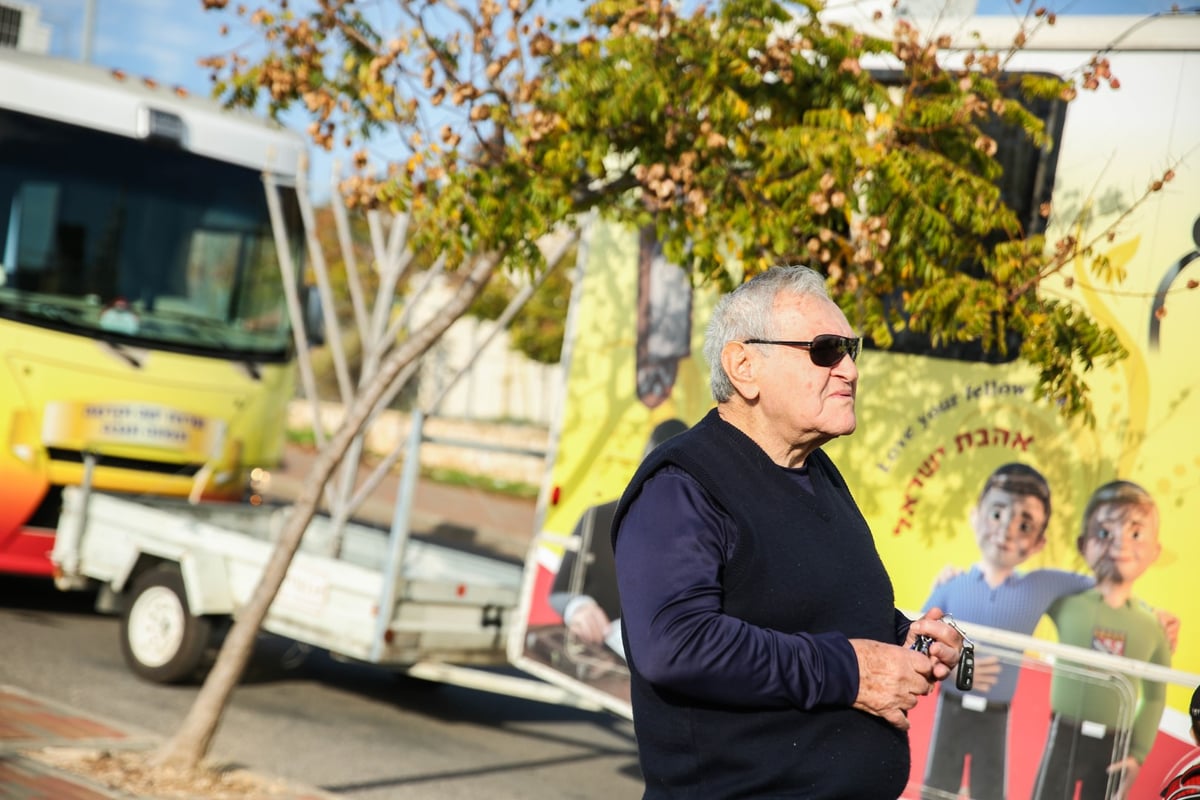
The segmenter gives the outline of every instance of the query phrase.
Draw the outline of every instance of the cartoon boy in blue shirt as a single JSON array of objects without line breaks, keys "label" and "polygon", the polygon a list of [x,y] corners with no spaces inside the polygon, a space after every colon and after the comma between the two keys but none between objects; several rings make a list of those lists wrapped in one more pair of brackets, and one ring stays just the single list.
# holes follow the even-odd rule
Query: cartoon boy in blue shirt
[{"label": "cartoon boy in blue shirt", "polygon": [[[1089,588],[1095,583],[1091,576],[1055,569],[1041,569],[1022,574],[1016,568],[1043,548],[1051,509],[1051,490],[1042,473],[1023,463],[1008,463],[996,469],[986,481],[970,516],[980,551],[980,559],[971,569],[935,586],[923,609],[939,607],[958,620],[1031,635],[1054,600]],[[1015,692],[1019,669],[1001,667],[996,657],[978,658],[975,689],[964,694],[949,683],[941,685],[924,781],[926,797],[957,796],[962,783],[965,759],[970,756],[970,796],[976,800],[1003,799],[1007,794],[1007,758],[1006,747],[1010,704]]]}]

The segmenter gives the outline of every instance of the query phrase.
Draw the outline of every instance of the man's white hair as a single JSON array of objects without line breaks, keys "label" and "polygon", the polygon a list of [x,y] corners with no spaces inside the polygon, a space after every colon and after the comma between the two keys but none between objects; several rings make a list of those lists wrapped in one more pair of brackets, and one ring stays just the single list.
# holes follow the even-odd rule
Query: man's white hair
[{"label": "man's white hair", "polygon": [[706,330],[704,354],[710,366],[710,386],[714,401],[724,402],[733,396],[735,390],[721,363],[721,354],[726,343],[754,338],[767,339],[774,338],[774,305],[778,296],[784,293],[830,299],[824,276],[807,266],[776,266],[758,275],[722,297],[715,307]]}]

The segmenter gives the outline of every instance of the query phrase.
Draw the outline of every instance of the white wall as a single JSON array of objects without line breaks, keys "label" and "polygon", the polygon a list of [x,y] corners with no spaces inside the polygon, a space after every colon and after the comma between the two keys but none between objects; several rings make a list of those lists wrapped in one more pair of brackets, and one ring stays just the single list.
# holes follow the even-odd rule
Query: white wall
[{"label": "white wall", "polygon": [[48,53],[51,41],[51,27],[41,21],[41,9],[29,3],[15,0],[7,0],[0,5],[18,11],[21,16],[16,45],[16,49],[43,54]]},{"label": "white wall", "polygon": [[[420,459],[422,467],[448,469],[536,486],[543,481],[545,469],[545,451],[548,445],[548,430],[542,426],[501,424],[435,417],[427,420],[423,432],[425,437],[435,439],[422,445]],[[367,451],[379,457],[385,456],[406,442],[410,423],[410,415],[385,409],[366,430],[364,445]],[[313,424],[312,406],[307,400],[297,399],[288,406],[288,430],[309,430]],[[343,418],[344,408],[340,403],[319,403],[319,415],[326,431],[336,430]],[[457,444],[456,442],[472,443],[507,448],[514,452],[504,452]]]},{"label": "white wall", "polygon": [[[457,381],[434,412],[437,416],[485,421],[512,420],[548,427],[562,384],[562,366],[540,364],[509,348],[507,331],[501,331],[487,345],[470,370]],[[472,355],[495,329],[495,323],[466,316],[455,323],[425,357],[420,374],[419,406],[427,410],[454,377],[468,364]],[[420,328],[451,295],[452,291],[444,278],[438,278],[413,309],[412,321],[415,330]]]}]

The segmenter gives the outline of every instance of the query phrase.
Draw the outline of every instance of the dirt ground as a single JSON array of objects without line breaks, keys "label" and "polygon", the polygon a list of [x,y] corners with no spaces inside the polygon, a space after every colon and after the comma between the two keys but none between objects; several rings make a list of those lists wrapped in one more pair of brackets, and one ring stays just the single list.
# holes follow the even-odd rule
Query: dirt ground
[{"label": "dirt ground", "polygon": [[24,752],[26,756],[44,764],[87,778],[108,788],[136,795],[172,800],[274,800],[296,796],[286,783],[240,769],[226,769],[219,767],[205,767],[190,771],[150,765],[151,753],[142,751],[111,751],[66,747],[54,747]]}]

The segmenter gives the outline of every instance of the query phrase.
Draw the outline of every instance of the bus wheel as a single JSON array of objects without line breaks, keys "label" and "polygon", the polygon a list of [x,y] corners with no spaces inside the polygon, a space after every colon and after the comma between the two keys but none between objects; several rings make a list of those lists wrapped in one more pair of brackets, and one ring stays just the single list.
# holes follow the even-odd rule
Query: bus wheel
[{"label": "bus wheel", "polygon": [[190,615],[182,577],[176,567],[163,565],[145,572],[136,579],[122,613],[120,633],[122,653],[128,666],[137,676],[159,683],[180,683],[195,677],[203,661],[212,630],[211,619]]}]

